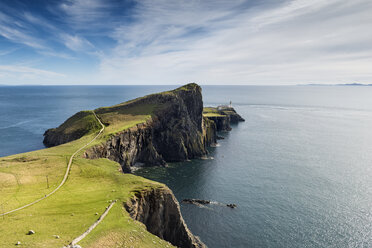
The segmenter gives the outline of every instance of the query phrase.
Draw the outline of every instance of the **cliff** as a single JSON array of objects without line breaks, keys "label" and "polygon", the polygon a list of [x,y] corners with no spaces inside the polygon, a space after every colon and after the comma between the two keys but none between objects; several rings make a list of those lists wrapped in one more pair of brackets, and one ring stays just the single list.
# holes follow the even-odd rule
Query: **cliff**
[{"label": "cliff", "polygon": [[[203,108],[201,89],[197,84],[189,84],[174,90],[150,95],[109,107],[98,108],[93,111],[81,111],[70,118],[57,128],[47,130],[44,135],[44,145],[49,146],[54,146],[66,143],[71,141],[82,142],[84,136],[92,134],[98,130],[100,124],[94,115],[105,125],[104,133],[84,151],[83,157],[90,159],[106,158],[119,163],[123,172],[131,172],[138,166],[165,166],[167,162],[180,161],[202,157],[208,153],[207,147],[217,144],[217,131],[230,130],[230,123],[244,121],[233,108],[226,107],[222,108]],[[124,205],[132,218],[143,223],[149,232],[179,247],[206,247],[203,243],[189,231],[181,215],[179,205],[171,191],[165,187],[138,187],[142,190],[135,190],[133,196]],[[98,163],[102,163],[102,160],[93,160],[91,164]]]},{"label": "cliff", "polygon": [[[174,90],[150,95],[110,107],[98,108],[94,112],[111,132],[101,143],[85,150],[84,157],[89,159],[106,158],[120,163],[124,172],[131,172],[136,166],[165,166],[167,162],[174,162],[203,157],[208,153],[206,148],[217,143],[217,131],[231,130],[230,124],[245,120],[231,107],[203,108],[202,89],[196,84],[189,84]],[[44,144],[51,146],[62,144],[80,138],[90,131],[97,129],[97,125],[92,118],[93,112],[84,111],[76,114],[56,129],[50,129],[45,132]]]},{"label": "cliff", "polygon": [[[99,158],[108,158],[121,164],[124,172],[131,172],[133,166],[139,165],[143,166],[164,165],[168,162],[179,161],[202,157],[207,153],[207,147],[215,142],[215,126],[207,120],[203,120],[202,112],[203,108],[201,89],[197,84],[189,84],[174,90],[150,95],[110,107],[101,108],[94,110],[96,114],[108,128],[120,126],[125,127],[130,118],[143,117],[138,119],[137,123],[128,128],[116,128],[107,138],[105,142],[87,149],[83,156],[90,159]],[[57,145],[82,137],[84,133],[80,127],[83,120],[79,120],[80,112],[69,119],[57,129],[50,129],[45,132],[44,144],[48,146]]]},{"label": "cliff", "polygon": [[180,248],[201,248],[206,247],[202,242],[189,231],[180,213],[180,207],[172,192],[167,188],[154,188],[156,189],[144,190],[135,192],[134,196],[124,206],[132,218],[143,223],[149,232],[163,239]]},{"label": "cliff", "polygon": [[212,146],[216,144],[217,142],[217,129],[216,122],[208,118],[204,117],[203,118],[203,134],[204,142],[206,146]]},{"label": "cliff", "polygon": [[203,114],[204,118],[206,118],[215,122],[216,124],[216,130],[219,131],[229,131],[231,130],[230,123],[235,124],[239,122],[244,122],[245,120],[236,112],[234,108],[227,106],[220,106],[215,108],[213,107],[205,107],[203,110]]}]

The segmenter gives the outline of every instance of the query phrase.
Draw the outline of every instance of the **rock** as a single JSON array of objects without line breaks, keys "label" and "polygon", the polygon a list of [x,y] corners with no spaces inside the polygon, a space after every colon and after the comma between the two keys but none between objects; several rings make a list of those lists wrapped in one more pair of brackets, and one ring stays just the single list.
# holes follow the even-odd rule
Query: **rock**
[{"label": "rock", "polygon": [[[227,106],[220,106],[216,108],[211,107],[207,107],[210,109],[214,109],[214,113],[216,113],[216,115],[209,116],[205,117],[209,119],[216,123],[217,131],[230,131],[231,129],[230,124],[235,124],[239,122],[245,121],[235,110],[234,108]],[[219,136],[217,139],[220,138]]]},{"label": "rock", "polygon": [[31,230],[29,230],[27,234],[27,235],[31,235],[35,234],[35,231]]},{"label": "rock", "polygon": [[[215,143],[215,130],[208,131],[204,129],[214,125],[214,124],[208,120],[204,121],[202,115],[203,105],[200,85],[190,84],[169,92],[150,95],[133,101],[126,105],[125,108],[129,108],[144,104],[153,104],[163,106],[155,110],[151,119],[145,123],[139,124],[131,128],[125,130],[113,136],[104,143],[85,150],[84,157],[92,159],[104,157],[115,161],[121,164],[124,172],[132,172],[134,165],[140,163],[144,166],[166,166],[166,162],[183,161],[200,157],[207,154],[207,146],[211,143]],[[104,108],[95,110],[97,115],[104,114],[107,109]]]},{"label": "rock", "polygon": [[[215,145],[217,141],[217,131],[231,130],[230,124],[239,121],[244,121],[233,108],[226,107],[219,110],[222,117],[215,119],[203,116],[203,105],[201,87],[196,84],[192,83],[171,91],[150,95],[110,107],[95,109],[96,116],[101,117],[108,113],[116,113],[140,109],[144,106],[154,106],[150,117],[146,122],[138,124],[108,137],[105,142],[86,149],[83,156],[88,159],[105,158],[118,162],[121,166],[121,171],[128,173],[133,171],[134,165],[149,166],[166,166],[168,162],[185,161],[196,158],[207,157],[207,147]],[[167,187],[136,192],[134,197],[124,205],[133,219],[140,221],[147,227],[148,231],[178,247],[195,248],[206,247],[203,243],[189,231],[181,215],[179,205],[171,191]],[[57,128],[47,130],[44,134],[44,144],[49,147],[69,142],[80,138],[90,132],[97,131],[101,128],[92,111],[81,111],[68,119]],[[210,204],[210,201],[194,199],[185,199],[187,203],[202,204]],[[82,124],[82,119],[91,121]],[[113,123],[103,123],[107,126]],[[73,248],[80,248],[76,244]]]},{"label": "rock", "polygon": [[98,215],[97,211],[95,214],[96,215]]},{"label": "rock", "polygon": [[216,116],[206,117],[210,120],[214,121],[216,124],[217,131],[229,131],[231,130],[230,123],[230,117],[226,115],[222,115],[224,116]]},{"label": "rock", "polygon": [[228,204],[225,206],[232,208],[236,208],[238,206],[235,204]]},{"label": "rock", "polygon": [[[183,199],[182,202],[183,203],[195,204],[196,205],[200,204],[204,205],[211,204],[212,202],[208,200],[196,199]],[[226,206],[231,208],[235,208],[238,206],[235,204],[226,204]],[[223,205],[225,204],[218,203],[216,204]]]},{"label": "rock", "polygon": [[198,204],[202,204],[204,205],[212,203],[208,200],[194,199],[185,199],[181,201],[183,202],[182,203]]},{"label": "rock", "polygon": [[232,123],[244,122],[245,120],[237,113],[233,107],[227,106],[219,106],[217,109],[220,114],[229,116],[231,124]]},{"label": "rock", "polygon": [[215,146],[217,143],[217,129],[216,125],[214,121],[209,119],[205,117],[203,117],[203,134],[205,146],[209,147],[211,146]]},{"label": "rock", "polygon": [[145,190],[136,192],[134,197],[124,205],[126,209],[132,218],[143,223],[147,228],[148,231],[157,236],[169,242],[175,246],[185,248],[204,248],[206,247],[199,239],[190,232],[181,215],[180,208],[178,203],[170,189],[166,188],[155,188],[157,189]]},{"label": "rock", "polygon": [[[121,163],[122,172],[129,173],[135,170],[135,165],[150,166],[166,166],[168,162],[186,161],[208,155],[207,147],[217,144],[217,131],[230,130],[230,122],[242,119],[233,108],[225,108],[221,109],[223,117],[214,119],[203,117],[203,105],[201,87],[196,84],[192,83],[170,91],[146,96],[121,104],[110,107],[96,109],[94,111],[98,117],[108,113],[124,111],[148,105],[153,105],[157,106],[148,121],[137,125],[109,137],[105,142],[87,149],[83,156],[90,159],[105,158]],[[81,111],[70,118],[57,128],[47,130],[44,135],[44,144],[51,146],[62,144],[77,139],[94,130],[100,130],[96,123],[89,123],[90,129],[86,126],[82,129],[80,123],[82,118],[88,119],[93,115],[93,111]]]}]

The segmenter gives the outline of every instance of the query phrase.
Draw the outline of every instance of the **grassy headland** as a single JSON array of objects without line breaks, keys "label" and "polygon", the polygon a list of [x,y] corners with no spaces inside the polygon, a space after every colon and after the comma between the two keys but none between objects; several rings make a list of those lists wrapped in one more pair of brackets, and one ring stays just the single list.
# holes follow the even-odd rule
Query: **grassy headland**
[{"label": "grassy headland", "polygon": [[218,117],[227,116],[223,114],[216,108],[212,107],[204,107],[203,110],[203,116],[206,117]]},{"label": "grassy headland", "polygon": [[[82,158],[83,149],[74,159],[68,179],[61,189],[49,197],[34,205],[13,213],[0,217],[0,247],[13,247],[19,240],[22,247],[61,247],[68,244],[95,222],[112,200],[118,200],[101,224],[79,243],[84,247],[111,247],[172,247],[169,243],[146,231],[145,226],[131,219],[129,215],[124,208],[123,203],[128,201],[135,191],[163,187],[164,185],[134,175],[121,173],[119,164],[107,159],[90,160]],[[69,157],[77,150],[94,138],[101,126],[90,111],[82,111],[70,118],[56,130],[67,135],[73,133],[84,134],[81,138],[65,144],[46,149],[0,158],[0,213],[6,212],[24,205],[41,198],[55,189],[60,183],[65,173]],[[90,145],[103,143],[108,136],[146,121],[150,119],[153,111],[158,106],[150,104],[140,104],[130,105],[131,102],[96,110],[97,115],[107,127],[100,137]],[[35,234],[27,235],[28,230],[34,230]],[[129,103],[127,108],[122,107]]]}]

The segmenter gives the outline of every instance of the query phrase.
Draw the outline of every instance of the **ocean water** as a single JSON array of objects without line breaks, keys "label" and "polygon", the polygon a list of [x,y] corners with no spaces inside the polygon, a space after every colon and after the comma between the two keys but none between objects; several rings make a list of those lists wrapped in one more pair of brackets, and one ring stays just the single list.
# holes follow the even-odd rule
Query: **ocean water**
[{"label": "ocean water", "polygon": [[[182,214],[191,231],[202,239],[210,248],[233,247],[372,247],[372,87],[266,86],[203,86],[204,105],[215,106],[232,101],[235,108],[247,121],[234,126],[232,131],[220,133],[225,139],[219,141],[219,147],[210,148],[209,159],[169,164],[169,168],[148,168],[137,171],[139,175],[165,183],[172,189],[179,201],[185,198],[195,198],[211,200],[216,203],[203,207],[181,203]],[[0,156],[43,148],[41,135],[48,128],[57,126],[77,111],[110,105],[150,93],[171,89],[175,86],[64,86],[48,87],[35,86],[31,87],[0,87]],[[232,210],[222,204],[235,203],[238,207]]]}]

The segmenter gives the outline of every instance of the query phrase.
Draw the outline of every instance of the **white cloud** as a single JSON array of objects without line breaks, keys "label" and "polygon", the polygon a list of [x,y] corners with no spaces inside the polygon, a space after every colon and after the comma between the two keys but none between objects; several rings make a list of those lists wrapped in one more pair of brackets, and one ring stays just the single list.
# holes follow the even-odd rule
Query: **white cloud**
[{"label": "white cloud", "polygon": [[112,51],[103,57],[100,65],[101,79],[113,83],[170,84],[191,81],[210,84],[279,84],[352,82],[356,81],[371,82],[372,54],[372,7],[369,0],[356,0],[352,2],[346,2],[339,0],[323,1],[317,0],[311,1],[297,0],[275,6],[258,6],[252,9],[239,9],[241,2],[222,1],[216,2],[194,1],[183,2],[175,1],[140,1],[136,10],[135,23],[123,25],[117,28],[112,36],[119,43]]},{"label": "white cloud", "polygon": [[[371,82],[372,54],[372,2],[368,0],[345,1],[341,0],[293,0],[271,1],[220,0],[210,1],[138,0],[128,9],[119,1],[91,0],[69,0],[47,7],[58,21],[54,22],[38,13],[15,11],[10,16],[0,10],[0,35],[13,42],[25,45],[47,58],[47,64],[55,57],[73,60],[82,68],[76,77],[77,68],[72,69],[67,65],[64,71],[74,71],[68,79],[74,81],[85,79],[87,83],[134,84],[167,84],[184,83],[192,81],[208,84],[275,84]],[[44,77],[34,71],[13,71],[9,70],[5,73]],[[92,69],[92,64],[99,60],[99,70]],[[36,56],[38,67],[43,65]],[[86,55],[93,60],[87,62]],[[0,56],[7,53],[0,50]],[[4,76],[4,69],[0,73]]]},{"label": "white cloud", "polygon": [[13,42],[26,45],[27,46],[38,49],[43,49],[44,47],[43,42],[40,40],[28,34],[23,30],[12,27],[8,23],[4,22],[0,22],[0,35]]},{"label": "white cloud", "polygon": [[[39,54],[67,59],[75,58],[67,53],[56,49],[56,43],[62,43],[67,48],[75,52],[91,52],[94,50],[94,46],[85,38],[76,34],[72,35],[60,29],[44,18],[33,14],[29,12],[22,12],[16,16],[10,16],[0,12],[0,35],[9,40],[15,43],[22,44],[35,49]],[[43,35],[39,33],[42,29],[45,33]],[[47,37],[42,40],[41,36]]]},{"label": "white cloud", "polygon": [[[63,21],[69,23],[71,29],[76,30],[88,30],[92,32],[99,27],[103,27],[107,29],[107,23],[111,16],[110,12],[113,6],[111,1],[101,0],[68,0],[61,3],[58,7],[69,17]],[[102,28],[100,31],[103,32]]]},{"label": "white cloud", "polygon": [[[52,71],[46,70],[30,67],[25,66],[9,65],[0,65],[0,79],[3,79],[0,83],[7,83],[5,84],[11,83],[22,84],[35,83],[39,84],[41,83],[45,83],[45,80],[52,80],[60,78],[65,76],[64,74],[58,73]],[[42,81],[39,79],[43,79]]]},{"label": "white cloud", "polygon": [[65,75],[51,71],[34,68],[25,66],[16,66],[0,65],[0,71],[8,73],[16,73],[27,74],[31,74],[39,76],[55,77],[56,76],[60,77]]},{"label": "white cloud", "polygon": [[64,33],[62,35],[61,33],[61,38],[63,41],[65,46],[71,50],[80,52],[85,51],[91,50],[94,46],[87,40],[84,38],[80,37],[76,35],[71,35]]}]

